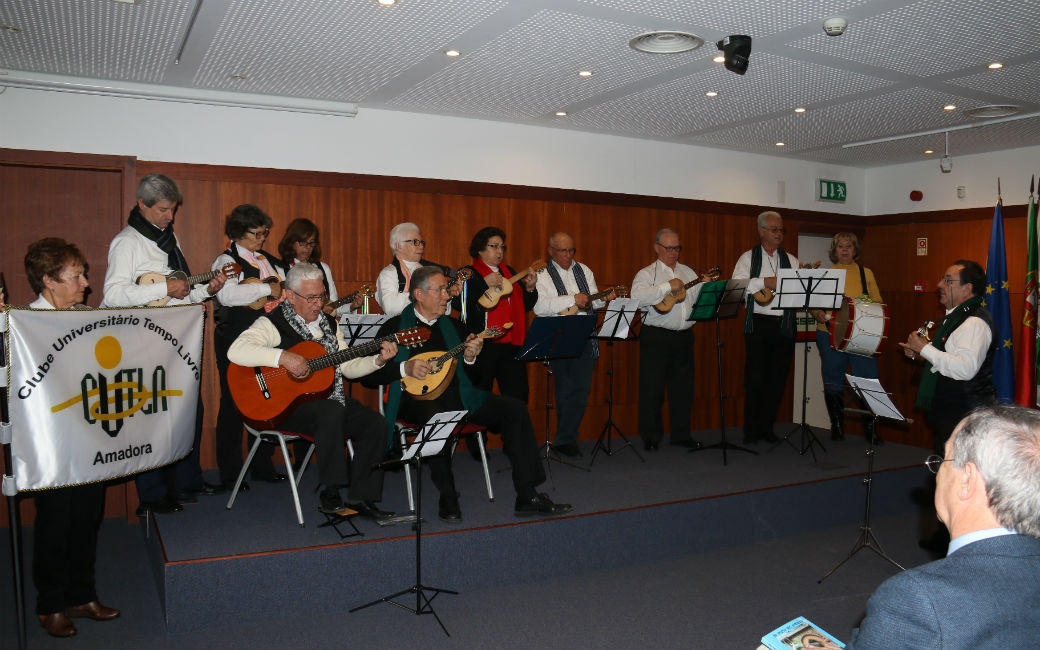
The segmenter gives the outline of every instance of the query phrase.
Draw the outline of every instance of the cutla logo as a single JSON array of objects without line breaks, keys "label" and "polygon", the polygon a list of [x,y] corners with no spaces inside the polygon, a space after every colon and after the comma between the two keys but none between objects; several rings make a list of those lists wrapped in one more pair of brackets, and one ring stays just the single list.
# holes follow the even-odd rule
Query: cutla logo
[{"label": "cutla logo", "polygon": [[[150,385],[145,384],[145,371],[142,367],[118,369],[111,378],[103,372],[84,375],[80,383],[81,389],[79,394],[50,408],[55,413],[78,404],[82,406],[84,420],[92,425],[100,421],[102,429],[111,437],[116,437],[123,426],[124,420],[139,412],[145,415],[168,411],[168,399],[183,396],[183,391],[167,388],[166,369],[161,365],[156,365],[150,374]],[[121,364],[123,353],[119,340],[111,336],[105,336],[95,343],[94,353],[98,363],[104,370],[111,371]]]}]

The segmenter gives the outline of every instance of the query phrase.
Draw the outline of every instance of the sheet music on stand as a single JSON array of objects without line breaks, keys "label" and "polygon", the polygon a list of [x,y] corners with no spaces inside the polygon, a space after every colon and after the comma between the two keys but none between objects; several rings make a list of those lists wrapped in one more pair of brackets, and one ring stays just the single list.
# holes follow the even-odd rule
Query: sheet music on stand
[{"label": "sheet music on stand", "polygon": [[[842,269],[778,269],[777,274],[777,288],[776,292],[779,302],[773,307],[781,309],[840,309],[843,302],[846,271]],[[807,293],[809,300],[806,305]]]},{"label": "sheet music on stand", "polygon": [[702,284],[697,302],[692,309],[687,319],[697,321],[717,318],[726,318],[734,316],[744,304],[745,293],[749,280],[745,278],[713,281]]},{"label": "sheet music on stand", "polygon": [[339,322],[346,338],[348,347],[352,347],[360,343],[364,343],[376,338],[379,328],[389,318],[384,314],[361,314],[354,313],[342,315]]},{"label": "sheet music on stand", "polygon": [[441,412],[433,415],[423,427],[413,443],[409,445],[400,458],[400,462],[405,463],[411,460],[420,450],[423,457],[431,456],[440,453],[449,437],[454,431],[468,411],[464,410]]},{"label": "sheet music on stand", "polygon": [[616,298],[608,304],[604,311],[604,320],[599,332],[595,334],[595,338],[608,339],[614,338],[621,339],[627,339],[632,326],[635,320],[639,305],[638,299],[630,298]]},{"label": "sheet music on stand", "polygon": [[891,400],[878,379],[865,378],[847,374],[846,378],[853,390],[863,398],[869,410],[880,417],[901,421],[909,421],[901,413]]}]

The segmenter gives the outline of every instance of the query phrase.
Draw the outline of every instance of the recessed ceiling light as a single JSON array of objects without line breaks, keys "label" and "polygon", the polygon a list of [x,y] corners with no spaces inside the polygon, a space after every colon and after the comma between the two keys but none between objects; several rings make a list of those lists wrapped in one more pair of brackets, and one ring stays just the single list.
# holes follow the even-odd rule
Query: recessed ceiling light
[{"label": "recessed ceiling light", "polygon": [[639,51],[651,53],[676,53],[694,50],[704,45],[704,39],[694,34],[676,31],[653,31],[638,35],[629,41],[630,47]]},{"label": "recessed ceiling light", "polygon": [[803,107],[796,107],[794,110],[795,113],[805,113],[806,111],[807,110]]},{"label": "recessed ceiling light", "polygon": [[6,25],[0,25],[0,30],[11,33],[20,33],[21,29],[14,26],[4,24]]},{"label": "recessed ceiling light", "polygon": [[957,109],[956,105],[952,104],[948,104],[943,107],[943,110],[950,111]]},{"label": "recessed ceiling light", "polygon": [[718,95],[717,91],[712,90],[705,92],[706,96],[710,97],[714,97]]},{"label": "recessed ceiling light", "polygon": [[1003,67],[1003,64],[999,62],[993,62],[988,65],[989,70],[990,69],[999,69]]},{"label": "recessed ceiling light", "polygon": [[582,70],[578,72],[579,76],[587,78],[593,76],[593,72],[589,70]]},{"label": "recessed ceiling light", "polygon": [[233,80],[238,81],[246,80],[247,76],[244,74],[237,73],[229,75],[229,78]]},{"label": "recessed ceiling light", "polygon": [[445,51],[445,55],[449,57],[456,57],[460,56],[460,52],[458,50],[450,49]]},{"label": "recessed ceiling light", "polygon": [[721,54],[712,58],[712,61],[716,63],[723,63],[725,60],[725,56]]},{"label": "recessed ceiling light", "polygon": [[567,116],[567,112],[565,111],[558,111],[554,114],[558,117],[563,117]]},{"label": "recessed ceiling light", "polygon": [[784,142],[781,141],[776,143],[775,146],[780,147],[786,146]]},{"label": "recessed ceiling light", "polygon": [[925,154],[929,155],[934,153],[934,150],[928,149],[929,150],[925,150],[924,153]]},{"label": "recessed ceiling light", "polygon": [[114,0],[114,1],[127,4],[137,4],[137,0]]},{"label": "recessed ceiling light", "polygon": [[387,6],[391,6],[395,4],[397,0],[377,0],[380,5]]}]

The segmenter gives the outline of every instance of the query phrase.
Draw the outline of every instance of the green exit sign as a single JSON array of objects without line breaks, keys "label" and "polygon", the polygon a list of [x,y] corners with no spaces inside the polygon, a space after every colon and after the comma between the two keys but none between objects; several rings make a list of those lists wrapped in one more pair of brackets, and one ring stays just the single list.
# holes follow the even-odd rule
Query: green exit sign
[{"label": "green exit sign", "polygon": [[822,179],[818,179],[818,200],[845,203],[847,196],[847,187],[845,182],[841,181]]}]

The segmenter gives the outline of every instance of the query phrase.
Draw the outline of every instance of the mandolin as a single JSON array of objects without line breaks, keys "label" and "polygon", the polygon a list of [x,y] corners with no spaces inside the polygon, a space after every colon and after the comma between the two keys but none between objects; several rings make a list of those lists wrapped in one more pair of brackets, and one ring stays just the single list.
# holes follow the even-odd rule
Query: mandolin
[{"label": "mandolin", "polygon": [[[767,287],[764,287],[752,295],[759,305],[765,306],[771,303],[775,296],[775,291]],[[802,263],[799,268],[806,269],[816,269],[820,267],[823,261],[818,260],[813,263]]]},{"label": "mandolin", "polygon": [[[698,276],[689,282],[684,284],[678,289],[670,291],[660,302],[654,305],[654,309],[660,313],[668,313],[674,306],[678,302],[685,300],[687,294],[686,290],[703,281],[701,274],[694,273]],[[720,268],[717,266],[708,270],[705,274],[711,281],[716,281],[721,277]]]},{"label": "mandolin", "polygon": [[[616,292],[618,298],[628,297],[627,287],[623,285],[618,285],[593,294],[589,296],[590,307],[595,300],[603,299],[612,292]],[[578,313],[582,310],[575,304],[560,312],[559,315],[564,316],[574,315]]]},{"label": "mandolin", "polygon": [[365,343],[328,354],[324,347],[316,341],[303,341],[288,349],[308,359],[307,364],[311,371],[307,376],[300,378],[290,375],[286,369],[281,367],[248,367],[230,363],[227,374],[228,384],[233,401],[245,420],[256,427],[266,429],[277,426],[299,402],[322,398],[331,392],[335,375],[335,367],[351,359],[378,354],[383,341],[392,341],[407,347],[418,345],[429,339],[430,329],[416,327],[375,339]]},{"label": "mandolin", "polygon": [[[222,274],[229,278],[237,276],[241,271],[241,267],[236,263],[227,263],[219,269],[200,274],[190,276],[179,270],[166,275],[155,272],[149,272],[142,275],[135,281],[139,285],[153,284],[173,279],[185,280],[190,288],[196,285],[205,283]],[[147,307],[159,307],[164,306],[172,299],[169,295],[147,303]]]},{"label": "mandolin", "polygon": [[323,308],[327,313],[331,311],[334,314],[339,307],[352,303],[359,295],[366,297],[370,297],[374,295],[374,290],[371,285],[365,284],[355,291],[334,301],[326,302]]},{"label": "mandolin", "polygon": [[[456,358],[464,352],[466,342],[464,341],[447,352],[436,351],[426,352],[416,355],[410,358],[427,360],[431,366],[431,370],[422,380],[407,375],[401,379],[403,389],[415,399],[424,400],[432,400],[437,398],[446,390],[455,374],[457,363]],[[514,326],[511,322],[499,327],[489,327],[475,336],[480,338],[489,339],[498,338]]]},{"label": "mandolin", "polygon": [[491,310],[497,305],[501,298],[506,296],[512,293],[514,284],[518,282],[529,273],[536,273],[542,270],[547,266],[545,260],[537,260],[530,265],[525,269],[515,274],[511,278],[505,279],[499,287],[489,287],[479,299],[478,303],[487,310]]},{"label": "mandolin", "polygon": [[[284,281],[274,276],[265,279],[255,278],[249,278],[240,282],[240,284],[253,284],[257,283],[278,284],[283,290],[285,287]],[[262,309],[267,302],[272,299],[270,295],[266,296],[262,296],[253,302],[243,307],[255,310]]]}]

